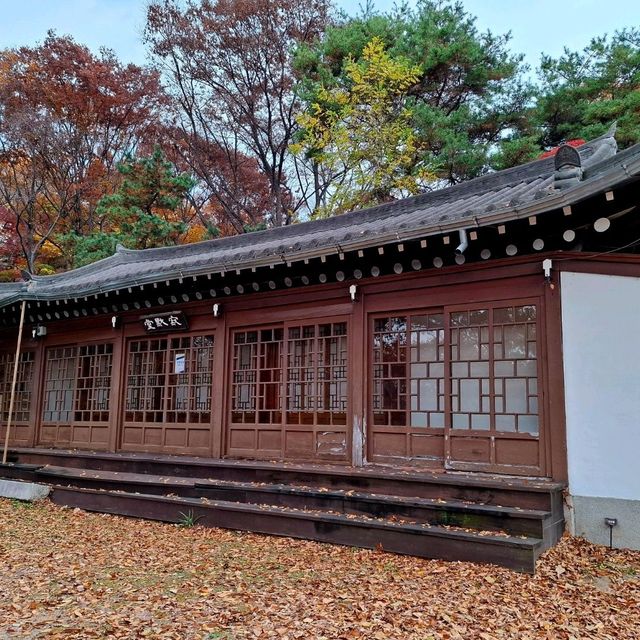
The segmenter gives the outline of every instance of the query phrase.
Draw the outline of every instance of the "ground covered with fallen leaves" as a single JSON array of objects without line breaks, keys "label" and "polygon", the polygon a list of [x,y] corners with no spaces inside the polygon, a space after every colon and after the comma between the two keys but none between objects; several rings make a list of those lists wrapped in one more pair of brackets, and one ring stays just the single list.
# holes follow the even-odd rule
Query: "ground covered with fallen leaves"
[{"label": "ground covered with fallen leaves", "polygon": [[32,639],[149,638],[215,640],[268,638],[318,640],[325,639],[470,640],[519,639],[640,639],[640,552],[614,551],[568,537],[541,559],[535,577],[495,567],[425,560],[351,548],[198,527],[188,528],[66,509],[45,502],[35,505],[0,499],[0,638]]}]

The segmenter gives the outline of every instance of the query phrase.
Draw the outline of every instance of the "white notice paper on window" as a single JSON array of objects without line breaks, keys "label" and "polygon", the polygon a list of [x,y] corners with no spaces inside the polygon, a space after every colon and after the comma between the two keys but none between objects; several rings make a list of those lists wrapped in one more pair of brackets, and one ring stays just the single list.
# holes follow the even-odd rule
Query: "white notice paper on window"
[{"label": "white notice paper on window", "polygon": [[175,373],[177,374],[184,373],[186,369],[186,354],[180,353],[175,355]]}]

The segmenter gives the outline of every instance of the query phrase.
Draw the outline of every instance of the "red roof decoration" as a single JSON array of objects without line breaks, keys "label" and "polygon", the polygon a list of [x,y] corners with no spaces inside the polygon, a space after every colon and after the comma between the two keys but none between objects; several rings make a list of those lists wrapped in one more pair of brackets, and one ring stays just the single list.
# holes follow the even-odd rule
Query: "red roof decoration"
[{"label": "red roof decoration", "polygon": [[[561,145],[542,153],[539,157],[539,159],[543,159],[555,156],[557,152]],[[575,148],[579,147],[585,144],[587,140],[581,139],[572,139],[563,144],[566,144]]]}]

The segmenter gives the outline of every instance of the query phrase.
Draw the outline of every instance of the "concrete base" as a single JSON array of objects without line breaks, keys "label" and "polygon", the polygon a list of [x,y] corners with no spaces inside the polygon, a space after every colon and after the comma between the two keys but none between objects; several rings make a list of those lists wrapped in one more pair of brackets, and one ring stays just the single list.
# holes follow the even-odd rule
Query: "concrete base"
[{"label": "concrete base", "polygon": [[566,520],[570,533],[583,537],[597,544],[609,545],[610,528],[605,524],[605,518],[615,518],[618,522],[613,529],[613,547],[618,548],[625,548],[640,550],[640,500],[634,500],[581,496],[570,496],[567,502],[567,509]]},{"label": "concrete base", "polygon": [[47,485],[38,484],[27,482],[22,482],[0,479],[0,497],[28,501],[34,501],[41,500],[47,497],[51,488]]}]

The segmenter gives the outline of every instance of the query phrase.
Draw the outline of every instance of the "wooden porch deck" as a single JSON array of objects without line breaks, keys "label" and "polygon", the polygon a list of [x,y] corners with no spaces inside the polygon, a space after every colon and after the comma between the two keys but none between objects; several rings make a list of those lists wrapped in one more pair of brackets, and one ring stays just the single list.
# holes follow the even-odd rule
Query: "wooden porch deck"
[{"label": "wooden porch deck", "polygon": [[564,485],[547,480],[453,472],[439,472],[372,466],[359,468],[331,465],[235,460],[219,460],[180,456],[29,448],[11,450],[8,464],[0,467],[0,476],[47,483],[53,487],[51,497],[56,503],[97,511],[178,523],[184,514],[191,514],[201,525],[236,529],[350,545],[424,557],[492,563],[533,573],[538,555],[559,540],[564,528],[562,493]]}]

